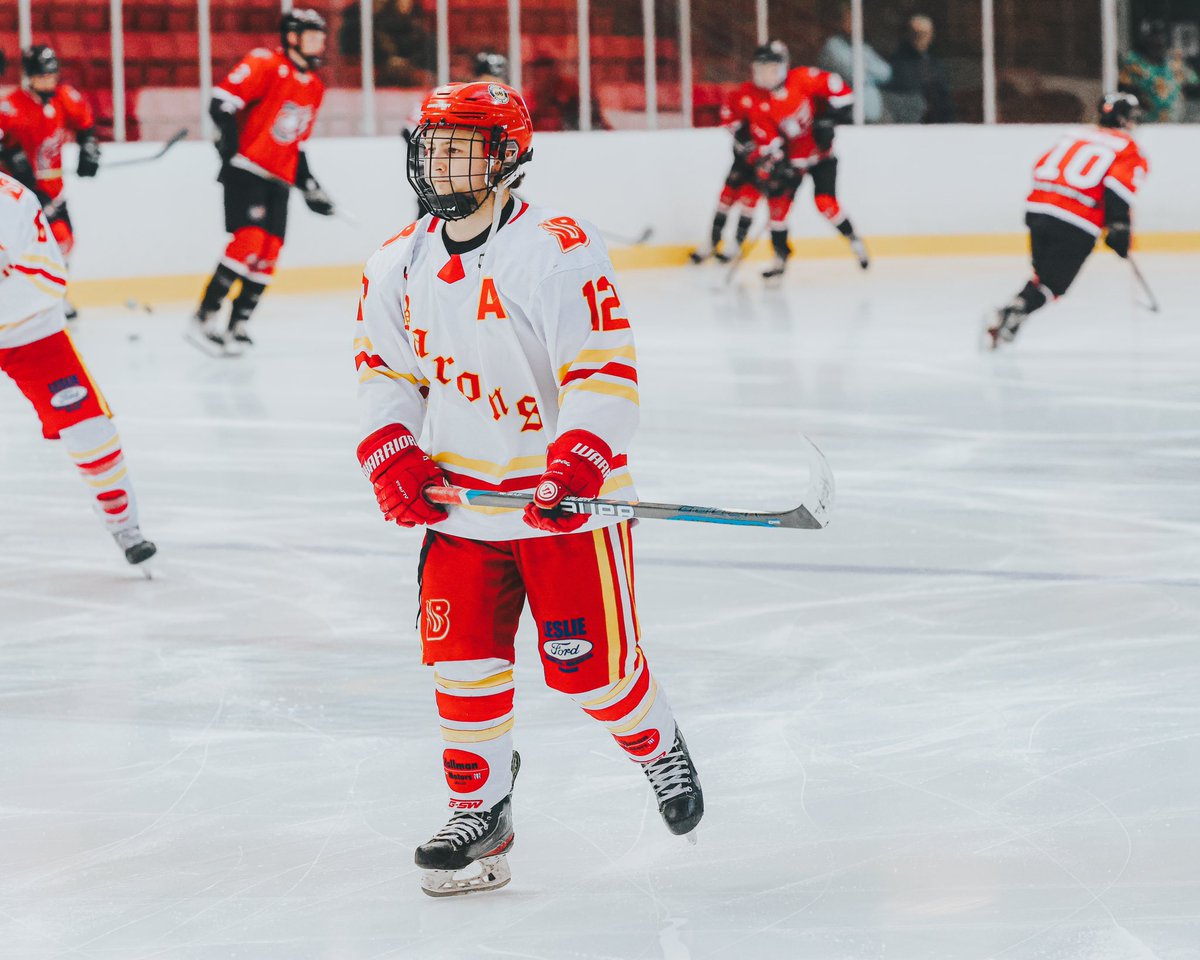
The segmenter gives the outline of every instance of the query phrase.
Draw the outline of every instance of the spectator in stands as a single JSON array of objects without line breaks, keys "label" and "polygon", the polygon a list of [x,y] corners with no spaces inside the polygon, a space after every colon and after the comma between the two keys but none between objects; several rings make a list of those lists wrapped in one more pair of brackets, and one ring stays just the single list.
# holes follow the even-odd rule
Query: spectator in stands
[{"label": "spectator in stands", "polygon": [[839,20],[819,54],[816,64],[823,70],[836,73],[862,96],[865,122],[870,123],[888,122],[889,118],[885,117],[880,87],[891,81],[893,72],[891,65],[868,44],[863,42],[864,82],[861,86],[854,83],[853,69],[852,26],[852,11],[849,3],[842,3],[839,8]]},{"label": "spectator in stands", "polygon": [[1142,22],[1135,48],[1123,57],[1119,80],[1119,90],[1137,95],[1142,109],[1142,122],[1181,122],[1186,104],[1183,97],[1185,88],[1195,88],[1198,83],[1197,75],[1185,62],[1182,51],[1178,48],[1169,49],[1168,32],[1165,24],[1161,21]]},{"label": "spectator in stands", "polygon": [[[376,83],[382,86],[427,87],[432,85],[436,51],[433,37],[421,24],[418,11],[414,9],[414,0],[373,0],[373,59]],[[355,58],[361,57],[361,14],[359,0],[351,0],[342,9],[342,21],[338,34],[338,47],[344,55]]]},{"label": "spectator in stands", "polygon": [[950,92],[947,69],[943,61],[929,52],[936,33],[931,18],[923,14],[915,14],[905,24],[901,42],[890,59],[893,75],[887,87],[887,106],[896,123],[953,123],[956,117]]},{"label": "spectator in stands", "polygon": [[[523,95],[531,114],[534,130],[538,132],[579,130],[580,94],[578,82],[562,72],[557,61],[552,57],[543,55],[536,58],[530,64],[523,85]],[[591,126],[593,130],[612,129],[602,113],[599,103],[593,94],[591,112]]]}]

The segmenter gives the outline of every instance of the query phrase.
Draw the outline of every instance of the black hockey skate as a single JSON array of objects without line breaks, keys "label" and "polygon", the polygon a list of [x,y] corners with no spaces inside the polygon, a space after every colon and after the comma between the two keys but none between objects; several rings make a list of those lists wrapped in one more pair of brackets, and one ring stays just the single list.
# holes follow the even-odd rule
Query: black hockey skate
[{"label": "black hockey skate", "polygon": [[186,340],[208,355],[216,357],[225,355],[226,349],[226,342],[225,337],[216,327],[214,321],[214,314],[201,309],[197,311],[189,322],[185,335]]},{"label": "black hockey skate", "polygon": [[1009,342],[1013,341],[1020,327],[1028,315],[1019,303],[1012,303],[996,311],[988,323],[984,337],[984,347],[993,350],[997,349],[1002,342]]},{"label": "black hockey skate", "polygon": [[662,757],[644,766],[644,771],[654,790],[660,813],[669,830],[676,835],[686,835],[695,829],[704,813],[703,795],[696,768],[692,762],[685,740],[677,728],[674,742],[670,750]]},{"label": "black hockey skate", "polygon": [[[113,533],[114,540],[123,552],[128,563],[136,566],[144,563],[157,554],[157,548],[155,544],[144,537],[137,526],[124,530]],[[149,567],[140,567],[143,573],[149,580],[150,576]]]},{"label": "black hockey skate", "polygon": [[856,235],[851,235],[848,239],[852,251],[857,259],[862,270],[868,270],[870,263],[869,256],[865,245],[861,238]]},{"label": "black hockey skate", "polygon": [[775,286],[780,284],[787,265],[787,260],[777,255],[769,267],[762,272],[762,277],[768,286]]},{"label": "black hockey skate", "polygon": [[722,252],[720,245],[706,250],[695,249],[689,253],[689,259],[692,264],[700,265],[711,258],[720,263],[729,263],[730,256]]},{"label": "black hockey skate", "polygon": [[239,355],[255,343],[246,331],[246,320],[241,320],[231,321],[224,343],[226,352],[233,355]]},{"label": "black hockey skate", "polygon": [[[415,853],[415,863],[422,870],[421,887],[424,893],[433,897],[455,896],[503,887],[511,881],[511,874],[506,857],[515,839],[512,816],[510,793],[488,811],[456,811],[447,823],[427,842],[418,847]],[[457,878],[456,873],[469,867],[478,862],[480,870],[477,875]],[[514,782],[520,766],[519,754],[514,750],[512,757],[512,777]]]}]

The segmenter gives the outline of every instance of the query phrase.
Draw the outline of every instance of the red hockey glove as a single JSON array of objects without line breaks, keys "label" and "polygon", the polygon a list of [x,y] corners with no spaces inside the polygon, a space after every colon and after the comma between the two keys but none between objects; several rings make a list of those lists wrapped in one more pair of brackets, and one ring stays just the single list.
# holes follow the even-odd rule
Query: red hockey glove
[{"label": "red hockey glove", "polygon": [[555,508],[565,496],[589,499],[596,497],[609,474],[613,455],[608,445],[596,435],[584,430],[572,430],[557,438],[547,449],[547,468],[540,478],[535,493],[534,501],[525,507],[524,522],[537,529],[553,532],[572,532],[584,524],[589,516],[580,514],[565,514]]},{"label": "red hockey glove", "polygon": [[446,478],[439,468],[419,447],[411,432],[400,424],[392,424],[376,431],[359,444],[357,453],[364,475],[372,482],[380,508],[386,519],[406,527],[422,524],[434,524],[446,519],[446,509],[427,502],[422,494],[426,487],[437,484],[446,485]]}]

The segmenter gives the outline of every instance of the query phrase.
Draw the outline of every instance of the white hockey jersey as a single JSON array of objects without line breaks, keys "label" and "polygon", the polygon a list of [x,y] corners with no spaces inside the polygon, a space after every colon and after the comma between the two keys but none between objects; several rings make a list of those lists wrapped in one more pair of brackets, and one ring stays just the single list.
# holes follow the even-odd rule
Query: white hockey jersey
[{"label": "white hockey jersey", "polygon": [[[456,255],[447,249],[441,220],[427,216],[406,228],[372,256],[365,269],[354,344],[364,436],[392,423],[404,424],[454,484],[474,489],[532,491],[546,466],[546,448],[556,437],[576,428],[590,431],[608,443],[614,456],[601,496],[635,497],[625,455],[639,416],[636,354],[629,320],[613,282],[614,271],[599,231],[590,224],[516,200],[512,215],[485,247]],[[454,507],[437,531],[478,540],[505,540],[549,535],[523,523],[520,511]],[[583,531],[617,522],[615,518],[590,518]]]},{"label": "white hockey jersey", "polygon": [[63,305],[67,282],[66,267],[59,247],[45,220],[41,206],[34,194],[13,178],[0,172],[0,349],[22,346],[53,334],[65,328],[66,321]]}]

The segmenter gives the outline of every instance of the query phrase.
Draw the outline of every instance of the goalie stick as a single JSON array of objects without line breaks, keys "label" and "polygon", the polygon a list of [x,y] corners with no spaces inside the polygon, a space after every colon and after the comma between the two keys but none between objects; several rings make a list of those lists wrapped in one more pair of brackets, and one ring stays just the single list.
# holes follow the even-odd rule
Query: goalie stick
[{"label": "goalie stick", "polygon": [[[834,481],[829,465],[816,445],[804,438],[810,449],[810,483],[802,502],[794,508],[780,511],[745,510],[667,503],[597,499],[564,498],[560,505],[561,512],[627,519],[656,519],[795,529],[822,529],[827,525],[834,498]],[[467,506],[472,505],[510,509],[522,509],[533,500],[533,493],[475,490],[452,486],[429,486],[424,491],[425,499],[437,504]]]},{"label": "goalie stick", "polygon": [[189,132],[186,127],[180,129],[168,139],[157,153],[147,156],[106,162],[102,165],[102,169],[109,169],[152,162],[161,158],[177,143],[185,138]]}]

